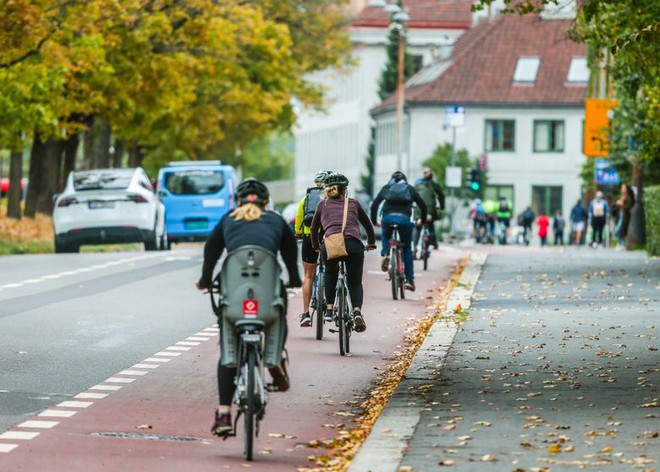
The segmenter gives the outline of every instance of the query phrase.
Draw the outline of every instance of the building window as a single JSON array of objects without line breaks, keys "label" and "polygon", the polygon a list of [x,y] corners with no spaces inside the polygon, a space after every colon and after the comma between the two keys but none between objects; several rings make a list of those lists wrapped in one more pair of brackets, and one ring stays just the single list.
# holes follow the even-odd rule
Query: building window
[{"label": "building window", "polygon": [[485,151],[514,151],[515,135],[515,120],[486,120],[485,147]]},{"label": "building window", "polygon": [[533,148],[534,152],[564,152],[564,121],[538,120],[540,121],[534,121],[534,141]]},{"label": "building window", "polygon": [[544,214],[548,216],[552,216],[556,210],[562,210],[563,201],[562,194],[564,189],[560,186],[532,186],[532,207],[537,215]]},{"label": "building window", "polygon": [[540,57],[520,57],[517,63],[513,79],[514,83],[534,83],[536,78],[540,63]]},{"label": "building window", "polygon": [[590,74],[586,58],[584,57],[573,57],[570,65],[567,77],[567,81],[570,83],[585,84],[588,82]]},{"label": "building window", "polygon": [[484,190],[484,200],[488,200],[499,201],[500,198],[503,197],[510,202],[514,202],[514,187],[505,185],[488,185]]}]

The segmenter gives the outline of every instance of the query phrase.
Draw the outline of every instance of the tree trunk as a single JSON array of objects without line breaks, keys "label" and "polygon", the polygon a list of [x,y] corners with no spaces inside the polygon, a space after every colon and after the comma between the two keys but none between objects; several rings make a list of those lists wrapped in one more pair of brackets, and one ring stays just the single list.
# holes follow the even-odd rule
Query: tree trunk
[{"label": "tree trunk", "polygon": [[122,138],[115,141],[113,160],[113,168],[121,168],[122,166],[125,149],[125,142]]},{"label": "tree trunk", "polygon": [[37,204],[42,183],[43,168],[43,161],[44,147],[38,132],[35,132],[31,149],[31,153],[29,171],[29,182],[24,211],[24,216],[31,218],[35,217],[37,209]]},{"label": "tree trunk", "polygon": [[75,170],[76,157],[80,141],[80,133],[76,133],[69,136],[69,137],[64,144],[64,161],[61,175],[59,179],[58,190],[60,193],[64,188],[68,175]]},{"label": "tree trunk", "polygon": [[143,154],[142,147],[143,146],[137,145],[132,147],[129,153],[129,167],[142,167]]},{"label": "tree trunk", "polygon": [[97,119],[95,124],[98,128],[98,147],[97,154],[98,152],[97,166],[100,168],[110,168],[110,155],[111,133],[111,128],[105,120]]},{"label": "tree trunk", "polygon": [[10,184],[7,202],[7,217],[11,218],[20,219],[22,215],[21,210],[21,200],[22,194],[21,183],[22,175],[23,153],[22,151],[15,151],[10,154],[10,165],[9,174]]},{"label": "tree trunk", "polygon": [[43,145],[44,152],[42,168],[43,174],[41,182],[41,187],[38,198],[36,211],[49,216],[52,214],[53,206],[53,197],[58,191],[62,154],[64,147],[64,142],[51,137]]},{"label": "tree trunk", "polygon": [[633,160],[632,176],[633,184],[637,191],[635,198],[635,203],[631,210],[631,218],[627,238],[627,246],[634,248],[642,246],[646,243],[645,234],[645,217],[643,203],[643,173],[638,157]]}]

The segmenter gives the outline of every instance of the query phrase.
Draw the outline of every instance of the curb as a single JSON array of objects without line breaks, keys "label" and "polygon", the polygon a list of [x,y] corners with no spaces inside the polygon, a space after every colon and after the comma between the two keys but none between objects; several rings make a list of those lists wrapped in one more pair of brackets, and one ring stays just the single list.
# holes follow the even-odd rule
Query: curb
[{"label": "curb", "polygon": [[[435,322],[431,327],[424,341],[413,358],[404,378],[394,392],[375,423],[369,435],[348,467],[348,472],[397,472],[404,453],[420,419],[424,404],[418,404],[420,393],[415,393],[419,388],[433,383],[437,378],[437,374],[442,367],[457,331],[457,327],[444,322]],[[488,255],[481,253],[472,253],[457,285],[450,295],[445,309],[451,313],[459,304],[463,310],[469,308],[474,289]]]}]

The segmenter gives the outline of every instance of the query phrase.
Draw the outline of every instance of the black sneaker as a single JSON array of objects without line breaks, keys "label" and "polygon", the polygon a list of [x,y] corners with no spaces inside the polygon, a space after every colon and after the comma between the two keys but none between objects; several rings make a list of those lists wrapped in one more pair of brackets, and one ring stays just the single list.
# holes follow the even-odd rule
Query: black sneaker
[{"label": "black sneaker", "polygon": [[413,281],[405,281],[404,284],[404,289],[414,292],[416,288]]},{"label": "black sneaker", "polygon": [[333,322],[334,320],[334,309],[327,309],[327,307],[324,314],[324,318],[325,322]]},{"label": "black sneaker", "polygon": [[274,367],[269,367],[269,371],[273,379],[273,381],[269,390],[274,391],[283,392],[287,391],[290,387],[290,383],[288,375],[285,364],[286,364],[286,360],[283,355],[280,366]]},{"label": "black sneaker", "polygon": [[225,437],[231,434],[233,429],[232,422],[231,413],[224,413],[220,414],[216,409],[215,416],[215,420],[211,430],[212,434],[217,435],[215,436]]},{"label": "black sneaker", "polygon": [[300,326],[303,327],[310,327],[312,324],[311,316],[307,311],[306,313],[302,313],[300,316]]},{"label": "black sneaker", "polygon": [[355,331],[360,333],[365,331],[366,329],[366,324],[362,315],[360,311],[355,311],[354,310],[352,320],[353,318],[354,329]]},{"label": "black sneaker", "polygon": [[381,264],[381,269],[383,272],[387,272],[389,269],[389,258],[388,256],[384,256],[382,259]]}]

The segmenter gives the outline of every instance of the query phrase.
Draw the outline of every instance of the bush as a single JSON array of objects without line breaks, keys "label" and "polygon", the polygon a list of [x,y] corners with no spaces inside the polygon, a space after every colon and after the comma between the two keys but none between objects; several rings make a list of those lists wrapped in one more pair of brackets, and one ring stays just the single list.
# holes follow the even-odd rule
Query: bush
[{"label": "bush", "polygon": [[652,255],[660,255],[660,186],[652,186],[644,189],[644,206],[646,213],[645,217],[646,225],[647,251]]}]

